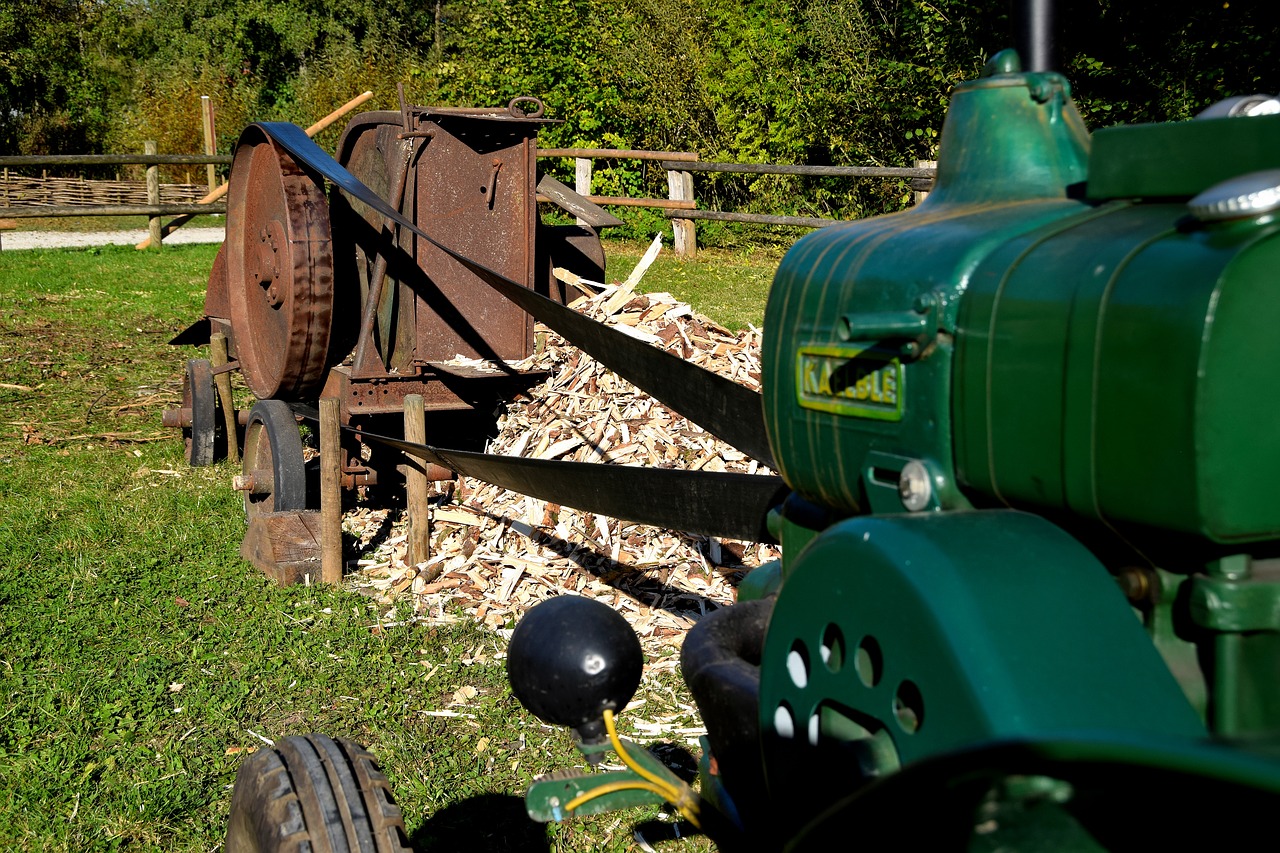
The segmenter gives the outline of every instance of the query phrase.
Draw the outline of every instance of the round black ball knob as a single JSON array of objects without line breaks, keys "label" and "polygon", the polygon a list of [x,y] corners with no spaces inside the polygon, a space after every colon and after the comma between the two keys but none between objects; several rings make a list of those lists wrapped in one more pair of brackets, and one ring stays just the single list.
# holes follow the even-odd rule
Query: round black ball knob
[{"label": "round black ball knob", "polygon": [[527,612],[514,631],[507,653],[507,674],[514,694],[524,707],[547,723],[575,728],[589,741],[601,733],[603,710],[621,710],[633,696],[641,679],[643,660],[639,639],[624,618],[610,607],[588,598],[566,595],[541,602]]}]

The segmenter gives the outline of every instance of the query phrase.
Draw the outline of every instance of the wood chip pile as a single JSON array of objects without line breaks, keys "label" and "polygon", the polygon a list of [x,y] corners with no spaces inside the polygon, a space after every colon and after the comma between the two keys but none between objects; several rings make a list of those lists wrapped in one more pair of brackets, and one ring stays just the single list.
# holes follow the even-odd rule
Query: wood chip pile
[{"label": "wood chip pile", "polygon": [[[431,560],[407,566],[404,520],[384,510],[358,509],[346,514],[343,526],[365,546],[353,583],[392,606],[384,619],[447,619],[459,609],[505,636],[535,602],[560,594],[581,594],[604,601],[623,614],[640,635],[649,662],[674,666],[683,635],[704,613],[733,601],[735,581],[748,569],[780,556],[776,547],[693,536],[612,519],[532,498],[472,479],[462,479],[451,497],[433,507]],[[521,369],[548,371],[550,378],[513,402],[499,421],[499,432],[488,453],[585,462],[757,473],[771,472],[648,396],[548,330],[538,327],[539,353],[515,365]],[[666,293],[635,295],[625,286],[608,288],[573,304],[582,313],[757,390],[760,385],[758,329],[735,334],[700,316]]]}]

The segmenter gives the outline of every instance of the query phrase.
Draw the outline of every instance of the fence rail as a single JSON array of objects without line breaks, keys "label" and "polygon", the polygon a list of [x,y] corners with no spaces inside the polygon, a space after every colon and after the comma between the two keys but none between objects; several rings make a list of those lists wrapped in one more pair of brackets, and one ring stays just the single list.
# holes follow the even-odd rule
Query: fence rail
[{"label": "fence rail", "polygon": [[[695,221],[725,221],[764,225],[817,228],[834,224],[837,220],[818,217],[771,215],[697,209],[693,178],[694,173],[766,174],[793,176],[907,179],[918,200],[931,188],[937,168],[918,161],[915,167],[863,166],[815,166],[708,162],[700,160],[696,153],[628,149],[554,148],[537,151],[539,158],[563,158],[575,160],[575,191],[595,204],[659,209],[673,224],[675,252],[686,257],[696,253]],[[228,155],[157,154],[151,142],[145,154],[0,156],[0,168],[6,170],[0,188],[0,216],[12,219],[38,217],[144,215],[156,222],[160,216],[226,213],[226,203],[194,203],[202,185],[165,185],[165,190],[157,187],[156,169],[160,165],[226,165],[233,159]],[[145,191],[140,182],[87,181],[74,179],[40,179],[47,186],[52,181],[65,181],[68,185],[62,196],[46,195],[47,203],[13,205],[15,192],[30,198],[38,179],[9,176],[8,168],[43,166],[101,166],[105,165],[147,165],[148,177]],[[656,162],[668,175],[668,199],[593,195],[590,188],[595,160],[632,160]],[[79,203],[65,193],[93,194],[96,183],[103,194],[113,203]],[[161,199],[161,195],[180,194],[178,201]]]},{"label": "fence rail", "polygon": [[218,164],[229,165],[232,161],[231,155],[147,154],[105,154],[99,155],[74,154],[70,155],[22,155],[0,156],[0,167],[67,166],[138,165],[189,165]]}]

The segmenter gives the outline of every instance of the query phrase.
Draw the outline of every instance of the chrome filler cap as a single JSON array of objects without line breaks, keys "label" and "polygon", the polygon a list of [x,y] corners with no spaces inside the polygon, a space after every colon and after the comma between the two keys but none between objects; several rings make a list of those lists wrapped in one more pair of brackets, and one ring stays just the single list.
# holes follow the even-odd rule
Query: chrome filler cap
[{"label": "chrome filler cap", "polygon": [[1199,220],[1209,222],[1256,216],[1280,209],[1280,168],[1244,174],[1221,182],[1201,192],[1187,203],[1189,211]]}]

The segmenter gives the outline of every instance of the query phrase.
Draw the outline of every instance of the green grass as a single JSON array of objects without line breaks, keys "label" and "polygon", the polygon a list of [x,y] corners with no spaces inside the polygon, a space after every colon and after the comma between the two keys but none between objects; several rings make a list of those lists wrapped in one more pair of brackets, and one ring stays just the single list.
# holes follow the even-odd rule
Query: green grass
[{"label": "green grass", "polygon": [[[670,291],[678,300],[689,303],[716,322],[732,330],[739,330],[751,325],[762,327],[767,294],[782,254],[781,250],[774,248],[758,248],[734,251],[719,249],[701,249],[692,260],[679,259],[667,246],[645,274],[638,288],[642,292]],[[606,247],[608,281],[624,280],[648,247],[643,243],[607,242]]]},{"label": "green grass", "polygon": [[[654,812],[615,814],[544,828],[528,822],[519,799],[536,773],[581,764],[566,732],[546,729],[520,708],[507,690],[499,638],[469,622],[373,629],[386,607],[340,589],[277,588],[237,556],[244,523],[228,464],[198,470],[186,467],[177,435],[160,427],[160,412],[179,401],[184,353],[167,346],[168,339],[198,317],[215,246],[174,246],[152,254],[125,248],[0,253],[0,557],[0,850],[212,850],[222,841],[235,771],[245,751],[267,739],[314,730],[368,745],[384,766],[419,850],[627,850],[634,825]],[[660,261],[645,280],[647,287],[674,291],[723,323],[759,322],[769,264],[749,257],[732,263]],[[663,675],[649,692],[650,704],[688,698],[675,675]],[[423,713],[453,708],[455,691],[469,684],[478,692],[459,710],[474,716],[444,718]],[[613,247],[626,273],[642,248]],[[704,840],[680,849],[708,849]]]}]

